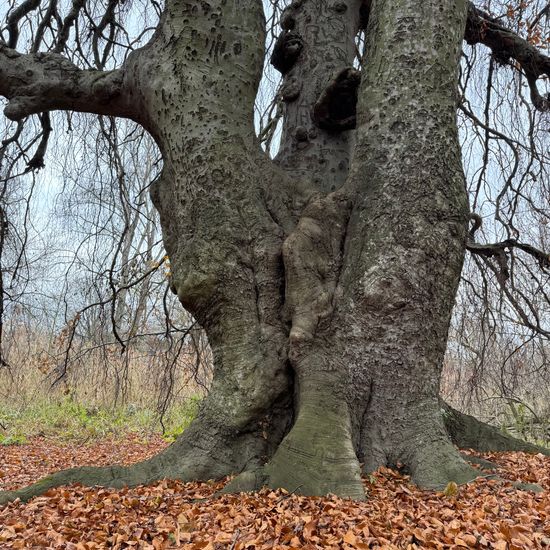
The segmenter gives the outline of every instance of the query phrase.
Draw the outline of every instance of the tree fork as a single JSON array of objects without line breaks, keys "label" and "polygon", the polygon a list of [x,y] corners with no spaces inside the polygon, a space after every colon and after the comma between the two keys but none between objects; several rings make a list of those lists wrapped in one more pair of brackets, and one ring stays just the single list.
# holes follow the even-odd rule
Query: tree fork
[{"label": "tree fork", "polygon": [[[467,3],[438,10],[411,1],[408,6],[383,11],[375,1],[370,16],[369,63],[379,68],[388,51],[394,52],[390,71],[366,70],[360,96],[358,150],[349,181],[343,190],[311,204],[285,245],[285,263],[287,275],[287,302],[292,314],[290,358],[298,380],[297,421],[264,470],[264,475],[253,476],[254,481],[265,479],[271,485],[312,494],[329,490],[343,496],[362,497],[358,476],[358,454],[368,469],[404,462],[420,485],[439,489],[449,481],[463,482],[475,478],[476,472],[463,461],[444,430],[438,402],[439,378],[454,295],[448,288],[457,288],[464,251],[468,213],[458,149],[455,114],[456,65],[450,66],[446,91],[440,100],[439,70],[421,81],[406,74],[415,66],[408,58],[432,56],[457,60]],[[411,41],[402,41],[408,31],[442,41],[448,27],[457,30],[455,43],[444,40],[445,46],[409,51]],[[400,203],[394,209],[381,207],[392,193],[420,206],[426,219],[415,227]],[[410,127],[427,134],[421,151],[401,141]],[[437,170],[440,146],[455,153],[451,158],[452,169]],[[385,240],[381,226],[402,219],[394,231],[397,242]],[[426,269],[433,269],[441,283],[425,289]],[[325,422],[332,429],[338,450],[326,445]],[[410,168],[404,187],[400,168],[404,152]],[[420,317],[427,321],[435,339],[417,324]],[[436,170],[424,173],[427,154]],[[344,197],[347,207],[331,209]],[[442,194],[448,196],[450,187],[453,200],[437,200]],[[433,117],[419,117],[417,111],[431,112]],[[405,52],[395,46],[407,44]]]}]

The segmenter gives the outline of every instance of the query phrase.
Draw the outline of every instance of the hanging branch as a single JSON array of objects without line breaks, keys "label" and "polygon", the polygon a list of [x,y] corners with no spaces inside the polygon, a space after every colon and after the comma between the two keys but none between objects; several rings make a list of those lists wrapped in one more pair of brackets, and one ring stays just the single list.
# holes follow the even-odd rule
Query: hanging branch
[{"label": "hanging branch", "polygon": [[537,80],[542,76],[550,77],[550,57],[546,56],[533,45],[503,25],[496,19],[470,3],[469,6],[465,37],[466,42],[471,45],[482,43],[491,49],[494,57],[500,64],[511,64],[512,59],[517,63],[526,76],[529,86],[533,105],[540,111],[550,111],[550,98],[541,96],[537,86]]}]

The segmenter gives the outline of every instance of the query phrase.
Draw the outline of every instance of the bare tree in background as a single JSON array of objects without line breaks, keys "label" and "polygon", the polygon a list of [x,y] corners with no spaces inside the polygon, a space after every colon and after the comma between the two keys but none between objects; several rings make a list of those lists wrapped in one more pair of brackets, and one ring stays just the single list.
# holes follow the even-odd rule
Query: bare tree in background
[{"label": "bare tree in background", "polygon": [[[269,60],[282,75],[272,119],[255,137],[254,104],[265,59],[265,18],[258,0],[167,0],[166,5],[110,0],[104,4],[76,0],[62,12],[57,1],[26,0],[8,12],[0,46],[0,94],[7,98],[6,117],[18,122],[37,113],[42,130],[29,167],[39,167],[51,130],[50,110],[77,111],[130,119],[149,132],[162,154],[162,171],[149,190],[160,216],[164,243],[171,265],[170,287],[208,335],[215,366],[212,387],[195,421],[173,445],[152,459],[131,467],[86,468],[62,472],[22,491],[4,493],[0,499],[27,498],[52,486],[74,481],[115,486],[144,483],[164,477],[202,479],[240,473],[227,489],[252,489],[264,484],[303,492],[365,498],[359,474],[383,465],[404,466],[421,487],[444,487],[449,481],[466,482],[477,475],[453,446],[536,450],[446,406],[438,396],[450,321],[466,250],[481,268],[482,301],[495,281],[504,296],[499,315],[520,316],[524,325],[543,336],[548,329],[535,306],[550,257],[513,221],[527,190],[513,171],[496,197],[487,170],[494,170],[488,158],[468,199],[456,115],[458,105],[486,142],[495,136],[463,94],[469,78],[458,79],[462,43],[486,45],[495,61],[527,82],[529,103],[543,113],[550,107],[540,81],[550,76],[550,60],[537,47],[544,38],[537,33],[546,16],[542,2],[529,2],[531,27],[514,29],[505,24],[516,12],[489,13],[463,0],[293,0],[279,13],[280,30]],[[273,162],[261,149],[260,140],[269,148],[277,118],[282,120],[280,148]],[[545,192],[545,161],[538,164],[527,203]],[[153,27],[132,34],[141,12],[159,16]],[[494,203],[494,229],[481,222]],[[114,300],[111,315],[127,315]],[[537,151],[534,123],[529,151]],[[114,157],[110,166],[119,175],[121,163]],[[526,292],[531,272],[538,281]],[[134,47],[146,35],[149,41],[139,50]],[[124,212],[131,228],[132,213]]]},{"label": "bare tree in background", "polygon": [[[479,242],[501,242],[501,249],[478,249],[477,254],[467,255],[451,328],[444,392],[455,404],[500,424],[520,428],[528,424],[533,428],[528,434],[550,442],[550,404],[549,400],[550,372],[548,355],[549,305],[548,285],[549,277],[544,256],[534,261],[528,250],[514,246],[515,240],[531,243],[540,250],[549,251],[548,228],[550,188],[548,145],[549,120],[545,111],[532,109],[532,101],[538,102],[530,69],[511,71],[508,67],[515,62],[476,47],[464,49],[461,68],[459,119],[463,155],[471,206],[483,223],[474,234]],[[495,26],[487,25],[486,33],[490,33],[502,24],[525,37],[531,44],[544,49],[548,47],[548,3],[530,2],[492,6],[500,16]],[[548,86],[545,75],[538,83]],[[522,417],[517,410],[526,411]]]},{"label": "bare tree in background", "polygon": [[[2,325],[4,370],[2,394],[7,396],[24,387],[31,365],[36,365],[45,376],[46,382],[77,398],[94,396],[92,406],[99,403],[120,404],[140,395],[135,380],[138,371],[149,371],[148,405],[157,395],[159,412],[164,413],[173,396],[174,381],[191,380],[203,386],[208,382],[201,330],[186,312],[175,307],[178,299],[167,291],[170,263],[162,246],[157,216],[148,195],[148,187],[158,174],[160,161],[157,148],[143,129],[128,121],[99,117],[97,123],[89,117],[71,113],[70,117],[52,114],[51,119],[62,138],[49,153],[47,173],[7,177],[2,182],[12,194],[4,199],[10,222],[9,238],[2,255],[5,308]],[[12,173],[28,172],[21,148],[13,148],[3,147],[4,166]],[[22,357],[25,349],[34,354]],[[25,133],[21,132],[20,141],[24,143]],[[31,144],[34,135],[27,131]]]}]

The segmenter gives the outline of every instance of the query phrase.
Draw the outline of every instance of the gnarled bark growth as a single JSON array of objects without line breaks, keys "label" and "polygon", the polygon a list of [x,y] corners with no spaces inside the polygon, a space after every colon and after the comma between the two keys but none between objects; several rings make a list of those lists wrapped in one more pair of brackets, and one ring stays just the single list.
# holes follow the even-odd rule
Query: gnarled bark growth
[{"label": "gnarled bark growth", "polygon": [[[153,135],[164,157],[163,173],[150,192],[161,217],[165,245],[172,264],[171,288],[207,332],[216,365],[213,386],[192,426],[170,447],[152,459],[131,467],[74,469],[54,475],[26,489],[0,494],[0,503],[18,497],[26,499],[56,485],[72,482],[118,486],[146,483],[165,477],[192,480],[239,474],[228,489],[250,489],[265,484],[307,494],[334,493],[344,497],[365,498],[360,473],[385,465],[406,467],[417,484],[440,489],[450,481],[465,482],[477,476],[452,443],[482,449],[481,434],[501,448],[521,444],[497,437],[493,428],[471,422],[451,409],[440,410],[439,383],[450,318],[467,243],[469,213],[456,126],[457,67],[469,9],[466,0],[372,0],[294,0],[282,18],[283,35],[273,61],[284,74],[285,121],[280,153],[274,164],[264,156],[253,133],[253,104],[263,64],[264,23],[258,0],[168,0],[156,34],[145,48],[133,53],[121,69],[107,74],[79,70],[55,54],[22,56],[2,45],[0,49],[1,93],[10,100],[7,113],[14,118],[48,109],[69,109],[131,117]],[[368,17],[366,59],[359,88],[353,70],[356,32]],[[349,104],[339,105],[339,97],[349,102],[357,95],[356,132],[351,132]]]}]

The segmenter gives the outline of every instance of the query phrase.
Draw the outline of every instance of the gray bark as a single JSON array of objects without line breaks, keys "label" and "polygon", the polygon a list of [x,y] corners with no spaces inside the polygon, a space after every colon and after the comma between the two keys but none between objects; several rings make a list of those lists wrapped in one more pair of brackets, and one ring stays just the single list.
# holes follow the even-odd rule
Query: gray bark
[{"label": "gray bark", "polygon": [[81,70],[61,55],[53,53],[42,53],[23,55],[0,42],[0,95],[10,100],[3,113],[12,120],[19,120],[28,115],[50,110],[63,109],[94,113],[131,117],[134,112],[124,71],[118,70],[109,71]]},{"label": "gray bark", "polygon": [[[136,77],[140,82],[142,122],[155,138],[163,154],[164,166],[162,175],[152,190],[152,198],[160,214],[166,249],[170,257],[173,275],[171,285],[183,304],[206,330],[213,353],[215,368],[213,385],[194,425],[182,439],[174,444],[185,458],[175,474],[189,476],[189,466],[194,474],[214,477],[238,471],[261,461],[272,443],[261,434],[280,431],[280,426],[272,426],[274,402],[284,400],[289,381],[286,354],[286,334],[281,315],[283,278],[281,248],[285,233],[293,223],[293,203],[287,204],[274,195],[271,186],[277,185],[281,193],[291,185],[263,154],[254,136],[252,113],[255,94],[261,73],[264,25],[260,5],[252,0],[229,5],[219,1],[199,6],[184,2],[170,2],[154,42],[136,63]],[[302,200],[293,192],[296,202]]]},{"label": "gray bark", "polygon": [[[458,60],[466,17],[466,3],[411,2],[372,2],[367,43],[368,58],[359,95],[357,143],[349,177],[343,189],[308,206],[294,233],[285,244],[285,264],[287,276],[287,301],[293,313],[289,353],[297,377],[299,393],[296,422],[266,469],[274,485],[294,486],[302,479],[301,490],[307,494],[334,492],[356,498],[361,497],[360,460],[368,471],[385,464],[407,464],[419,485],[438,488],[452,480],[462,482],[475,477],[474,470],[465,463],[451,443],[442,423],[438,401],[439,381],[448,328],[465,250],[468,209],[455,117]],[[303,480],[311,470],[319,474]]]},{"label": "gray bark", "polygon": [[[0,93],[9,99],[8,114],[15,118],[50,107],[129,116],[143,125],[157,141],[165,166],[151,193],[160,215],[165,245],[171,260],[173,292],[206,330],[216,366],[212,388],[192,426],[165,452],[134,467],[75,470],[61,473],[23,491],[0,495],[0,503],[18,496],[27,498],[52,486],[74,481],[114,485],[145,483],[163,477],[207,479],[241,472],[227,490],[251,489],[263,484],[308,494],[334,493],[344,497],[365,498],[360,475],[381,465],[404,465],[420,485],[433,488],[472,479],[476,474],[455,449],[444,424],[438,394],[449,321],[465,252],[469,212],[456,129],[457,65],[467,17],[467,0],[374,0],[370,6],[366,62],[359,91],[356,134],[333,108],[342,90],[339,79],[354,61],[353,39],[359,25],[360,1],[295,0],[283,19],[283,35],[293,40],[276,63],[284,73],[285,123],[281,153],[275,164],[264,156],[253,133],[253,105],[263,63],[264,24],[260,2],[256,0],[170,0],[151,44],[131,55],[123,68],[108,74],[81,71],[53,56],[53,79],[46,79],[41,56],[14,56],[13,51],[0,45],[0,68],[14,74],[30,66],[33,73],[21,86],[1,80]],[[110,83],[95,102],[97,80]]]},{"label": "gray bark", "polygon": [[[391,8],[375,0],[370,15],[367,47],[369,59],[359,106],[359,133],[356,154],[357,164],[350,177],[362,198],[353,213],[342,283],[348,290],[350,305],[344,319],[352,323],[356,342],[369,341],[366,365],[356,371],[370,377],[372,390],[366,397],[360,443],[366,468],[371,469],[381,464],[403,462],[410,469],[414,480],[423,486],[438,487],[450,481],[465,481],[474,475],[451,445],[442,424],[437,397],[448,328],[463,261],[469,211],[456,125],[457,68],[466,17],[466,2],[421,2],[397,3]],[[358,401],[362,395],[354,384],[352,397]],[[369,236],[360,246],[361,235]]]},{"label": "gray bark", "polygon": [[336,79],[352,67],[356,54],[355,39],[359,26],[361,0],[317,0],[313,2],[295,0],[288,5],[281,18],[282,31],[277,42],[272,63],[283,72],[281,97],[284,103],[283,126],[280,149],[276,162],[295,177],[303,178],[313,184],[315,189],[325,192],[333,191],[344,183],[348,173],[353,145],[353,133],[350,126],[345,127],[348,110],[355,111],[356,100],[353,93],[357,88],[358,72],[353,70],[326,99],[322,117],[315,107]]},{"label": "gray bark", "polygon": [[494,429],[495,428],[471,416],[460,412],[445,403],[441,402],[441,406],[443,414],[443,420],[446,428],[453,443],[459,447],[465,449],[472,449],[483,452],[492,451],[519,451],[533,453],[539,453],[550,456],[550,449],[546,447],[542,447],[513,437]]}]

